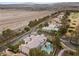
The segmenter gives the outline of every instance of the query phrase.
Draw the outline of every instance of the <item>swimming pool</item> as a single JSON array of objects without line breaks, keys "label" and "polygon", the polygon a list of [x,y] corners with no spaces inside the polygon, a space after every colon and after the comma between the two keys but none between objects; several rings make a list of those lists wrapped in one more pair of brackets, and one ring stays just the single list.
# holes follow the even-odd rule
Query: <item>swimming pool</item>
[{"label": "swimming pool", "polygon": [[41,50],[46,51],[49,55],[51,51],[52,53],[53,51],[53,47],[51,43],[50,42],[46,42],[44,46],[42,46]]}]

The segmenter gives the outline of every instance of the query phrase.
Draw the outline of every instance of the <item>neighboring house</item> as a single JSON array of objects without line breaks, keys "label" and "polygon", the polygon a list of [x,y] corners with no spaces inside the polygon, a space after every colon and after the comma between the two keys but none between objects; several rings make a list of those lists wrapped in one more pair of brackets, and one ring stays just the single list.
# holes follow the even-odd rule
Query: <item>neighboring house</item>
[{"label": "neighboring house", "polygon": [[43,27],[42,30],[54,30],[58,31],[59,30],[59,26],[62,26],[59,24],[60,25],[54,24],[49,24],[49,26],[47,27]]},{"label": "neighboring house", "polygon": [[61,23],[61,19],[62,19],[65,13],[63,13],[63,12],[59,14],[56,18],[56,22]]},{"label": "neighboring house", "polygon": [[60,26],[62,25],[61,22],[61,20],[64,15],[64,13],[60,13],[62,14],[58,14],[60,15],[52,19],[51,20],[48,24],[50,25],[46,27],[41,28],[44,30],[54,30],[58,31]]}]

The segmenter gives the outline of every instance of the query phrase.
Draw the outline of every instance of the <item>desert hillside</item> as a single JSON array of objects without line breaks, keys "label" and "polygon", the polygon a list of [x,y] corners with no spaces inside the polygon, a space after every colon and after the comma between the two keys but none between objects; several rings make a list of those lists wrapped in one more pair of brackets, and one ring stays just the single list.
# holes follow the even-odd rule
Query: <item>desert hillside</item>
[{"label": "desert hillside", "polygon": [[0,31],[1,31],[8,28],[15,29],[23,26],[28,24],[30,20],[31,21],[32,20],[41,18],[48,15],[52,13],[51,11],[33,11],[19,10],[0,10]]}]

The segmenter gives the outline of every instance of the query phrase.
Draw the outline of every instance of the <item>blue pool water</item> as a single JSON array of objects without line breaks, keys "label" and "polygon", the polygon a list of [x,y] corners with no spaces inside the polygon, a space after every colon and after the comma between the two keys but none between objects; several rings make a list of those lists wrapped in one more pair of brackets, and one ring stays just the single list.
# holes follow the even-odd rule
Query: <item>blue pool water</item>
[{"label": "blue pool water", "polygon": [[51,54],[49,53],[53,51],[53,47],[51,43],[49,42],[48,42],[40,49],[45,51],[49,54]]}]

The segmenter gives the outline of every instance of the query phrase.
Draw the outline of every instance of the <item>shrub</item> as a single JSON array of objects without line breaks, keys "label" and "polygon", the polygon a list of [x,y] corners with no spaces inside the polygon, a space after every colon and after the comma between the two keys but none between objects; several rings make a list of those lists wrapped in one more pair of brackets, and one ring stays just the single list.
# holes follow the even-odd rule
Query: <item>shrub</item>
[{"label": "shrub", "polygon": [[48,53],[44,51],[40,50],[42,49],[36,48],[32,48],[31,50],[30,48],[29,55],[32,56],[44,56],[48,55]]}]

